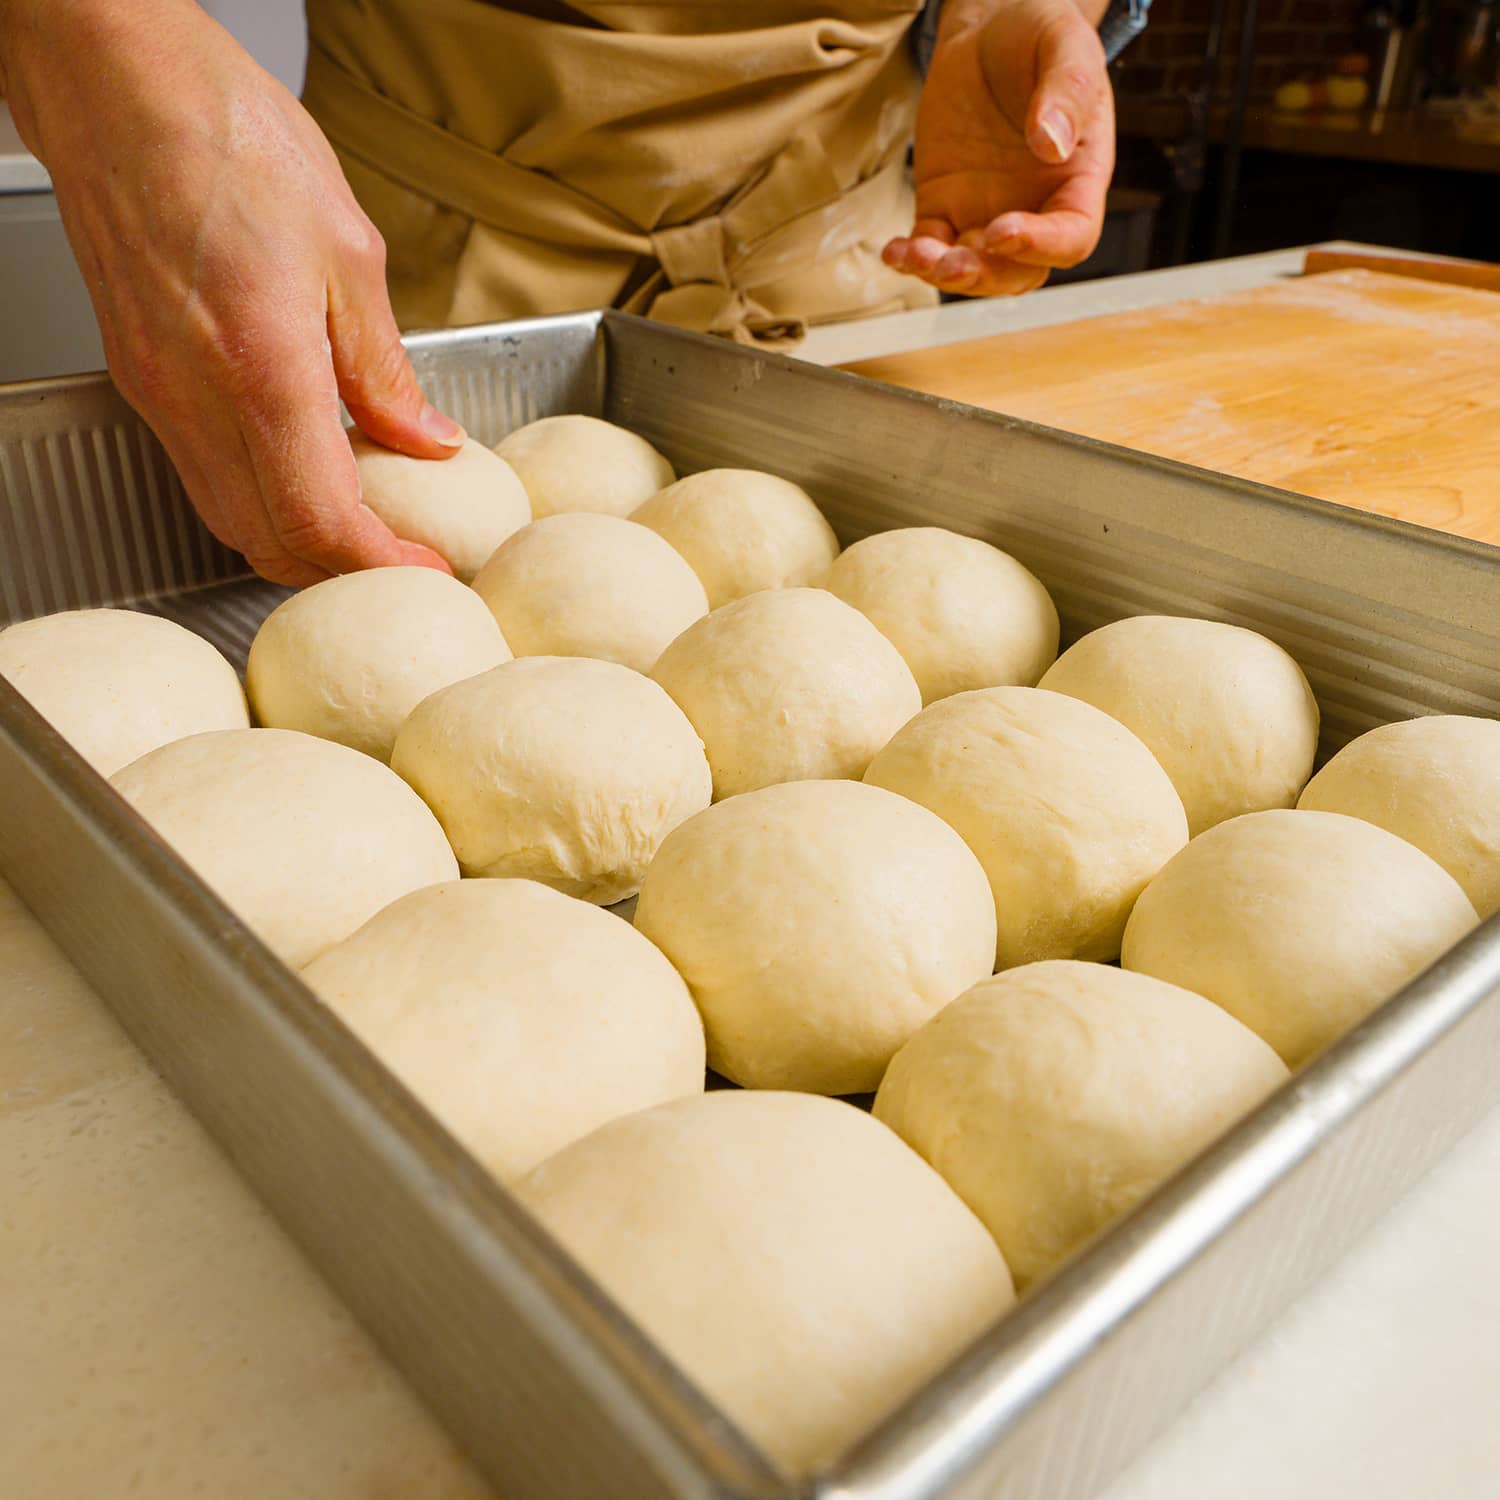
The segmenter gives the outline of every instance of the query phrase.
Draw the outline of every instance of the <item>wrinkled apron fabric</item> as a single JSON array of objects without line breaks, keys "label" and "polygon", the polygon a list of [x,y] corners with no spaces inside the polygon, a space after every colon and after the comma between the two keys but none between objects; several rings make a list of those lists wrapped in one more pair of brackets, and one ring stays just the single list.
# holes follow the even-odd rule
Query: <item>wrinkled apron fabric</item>
[{"label": "wrinkled apron fabric", "polygon": [[795,341],[809,325],[932,304],[935,293],[881,264],[880,247],[912,222],[905,160],[918,84],[903,39],[922,0],[658,0],[654,3],[540,0],[307,0],[310,52],[304,101],[334,145],[356,194],[386,241],[393,306],[403,327],[459,324],[611,305],[752,344]]}]

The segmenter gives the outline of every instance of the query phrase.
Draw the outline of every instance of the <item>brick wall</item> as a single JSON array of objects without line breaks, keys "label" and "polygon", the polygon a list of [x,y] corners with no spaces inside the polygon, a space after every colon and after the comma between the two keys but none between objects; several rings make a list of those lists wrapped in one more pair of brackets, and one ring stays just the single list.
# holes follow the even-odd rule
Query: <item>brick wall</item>
[{"label": "brick wall", "polygon": [[[1266,100],[1281,83],[1297,77],[1323,77],[1335,57],[1357,47],[1360,0],[1262,0],[1257,27],[1251,98]],[[1123,99],[1180,99],[1200,82],[1210,6],[1209,0],[1153,0],[1148,29],[1126,52],[1114,70],[1116,91]],[[1220,98],[1226,98],[1239,46],[1239,5],[1231,4],[1232,14],[1225,33],[1220,62]]]}]

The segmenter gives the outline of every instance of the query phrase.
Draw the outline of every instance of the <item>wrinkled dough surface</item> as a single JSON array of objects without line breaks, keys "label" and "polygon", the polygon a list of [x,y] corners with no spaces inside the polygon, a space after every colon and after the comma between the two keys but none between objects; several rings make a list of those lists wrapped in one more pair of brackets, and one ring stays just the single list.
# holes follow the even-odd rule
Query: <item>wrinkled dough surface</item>
[{"label": "wrinkled dough surface", "polygon": [[617,664],[582,658],[530,657],[513,661],[432,694],[410,715],[397,738],[391,766],[414,786],[439,818],[466,875],[530,878],[582,899],[610,905],[635,893],[657,847],[671,830],[710,801],[711,779],[700,738],[663,690],[649,679]]},{"label": "wrinkled dough surface", "polygon": [[1369,823],[1334,813],[1275,809],[1230,820],[1199,836],[1163,869],[1139,900],[1125,933],[1123,965],[1193,990],[1222,1006],[1270,1043],[1290,1066],[1298,1067],[1368,1015],[1476,924],[1475,910],[1452,877],[1414,846]]},{"label": "wrinkled dough surface", "polygon": [[685,977],[705,1018],[712,1067],[745,1086],[850,1093],[874,1090],[892,1053],[933,1013],[991,969],[994,950],[994,910],[983,870],[959,837],[938,818],[904,798],[850,781],[810,781],[778,785],[724,801],[686,822],[667,839],[647,872],[635,918],[637,928],[659,946]]},{"label": "wrinkled dough surface", "polygon": [[475,880],[432,886],[399,899],[303,971],[305,981],[487,1168],[503,1179],[513,1178],[610,1119],[704,1089],[704,1044],[701,1024],[686,985],[657,948],[617,916],[527,880]]},{"label": "wrinkled dough surface", "polygon": [[155,750],[116,774],[111,783],[247,925],[290,966],[301,967],[344,938],[390,902],[419,887],[457,878],[458,868],[439,824],[413,791],[381,763],[348,747],[294,731],[259,728],[198,734]]},{"label": "wrinkled dough surface", "polygon": [[1139,616],[1111,623],[1080,639],[1043,675],[1040,686],[1087,701],[1122,722],[1147,745],[1167,772],[1182,799],[1193,836],[1240,813],[1292,807],[1312,771],[1320,723],[1318,704],[1300,667],[1279,645],[1252,631],[1215,621],[1161,616]]},{"label": "wrinkled dough surface", "polygon": [[519,1185],[522,1201],[673,1361],[757,1443],[794,1476],[828,1463],[989,1327],[1014,1300],[1009,1274],[986,1230],[930,1167],[879,1122],[848,1104],[798,1093],[720,1091],[616,1120],[546,1162]]},{"label": "wrinkled dough surface", "polygon": [[712,610],[761,590],[820,584],[839,550],[835,534],[805,489],[772,474],[742,469],[712,469],[689,475],[644,502],[630,517],[660,534],[689,562],[704,586]]},{"label": "wrinkled dough surface", "polygon": [[687,629],[665,650],[652,672],[701,735],[713,771],[714,797],[723,798],[780,782],[818,778],[859,778],[876,752],[920,709],[920,692],[899,653],[859,612],[820,589],[783,589],[759,593],[721,607]]},{"label": "wrinkled dough surface", "polygon": [[899,793],[934,811],[966,840],[989,877],[996,912],[998,969],[1049,958],[1110,959],[1118,956],[1126,919],[1146,883],[1187,840],[1186,821],[1180,801],[1165,773],[1142,743],[1115,720],[1086,704],[1055,693],[1020,687],[979,690],[945,699],[924,710],[873,759],[865,781]]},{"label": "wrinkled dough surface", "polygon": [[109,776],[151,750],[198,732],[249,727],[245,697],[233,667],[209,642],[170,620],[129,610],[94,609],[63,612],[21,622],[0,630],[0,673],[101,775]]},{"label": "wrinkled dough surface", "polygon": [[855,543],[840,555],[829,571],[823,586],[867,616],[898,649],[914,674],[925,705],[962,691],[998,686],[1033,686],[1056,657],[1059,631],[1058,613],[1045,588],[1022,564],[989,543],[937,527],[917,527],[879,533]]},{"label": "wrinkled dough surface", "polygon": [[875,1113],[936,1168],[989,1228],[1022,1288],[1047,1272],[1096,1231],[1134,1205],[1287,1079],[1287,1068],[1266,1043],[1214,1004],[1176,986],[1101,964],[1053,960],[1013,969],[978,984],[927,1023],[895,1057],[876,1098]]}]

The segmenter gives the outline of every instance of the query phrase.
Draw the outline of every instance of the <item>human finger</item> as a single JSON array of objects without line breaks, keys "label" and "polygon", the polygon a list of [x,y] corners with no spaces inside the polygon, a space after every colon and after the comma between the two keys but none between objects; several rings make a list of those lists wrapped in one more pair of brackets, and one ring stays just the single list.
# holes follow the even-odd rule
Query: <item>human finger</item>
[{"label": "human finger", "polygon": [[328,337],[338,391],[356,424],[378,443],[419,458],[440,459],[451,456],[462,444],[466,434],[457,422],[427,402],[417,382],[392,313],[384,275],[385,251],[380,235],[363,215],[348,229],[328,284]]},{"label": "human finger", "polygon": [[1028,104],[1025,134],[1028,147],[1039,160],[1052,165],[1067,163],[1095,124],[1102,100],[1109,92],[1107,65],[1097,34],[1083,19],[1081,13],[1065,12],[1042,32],[1037,49],[1037,85]]}]

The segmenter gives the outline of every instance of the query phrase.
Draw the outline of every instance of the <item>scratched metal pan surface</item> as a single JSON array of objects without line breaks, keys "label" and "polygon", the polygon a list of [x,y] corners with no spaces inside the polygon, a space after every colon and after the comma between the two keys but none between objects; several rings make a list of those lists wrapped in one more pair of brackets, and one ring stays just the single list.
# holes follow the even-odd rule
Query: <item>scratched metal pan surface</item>
[{"label": "scratched metal pan surface", "polygon": [[[978,1495],[1073,1500],[1103,1483],[1500,1096],[1500,926],[1489,922],[1122,1222],[1105,1232],[830,1472],[790,1487],[539,1232],[400,1087],[12,691],[0,682],[0,866],[152,1059],[505,1497],[808,1496],[911,1500]],[[1486,547],[608,313],[451,331],[408,340],[423,385],[484,441],[554,410],[596,412],[642,431],[684,471],[717,465],[765,466],[807,485],[846,540],[895,525],[942,524],[995,540],[1033,567],[1057,598],[1068,640],[1106,620],[1147,611],[1203,615],[1257,628],[1284,644],[1306,667],[1324,710],[1325,751],[1373,724],[1432,710],[1500,714],[1500,572]],[[197,526],[160,451],[102,377],[0,387],[0,621],[86,604],[126,602],[177,618],[210,636],[241,666],[252,634],[282,592],[256,582]]]}]

